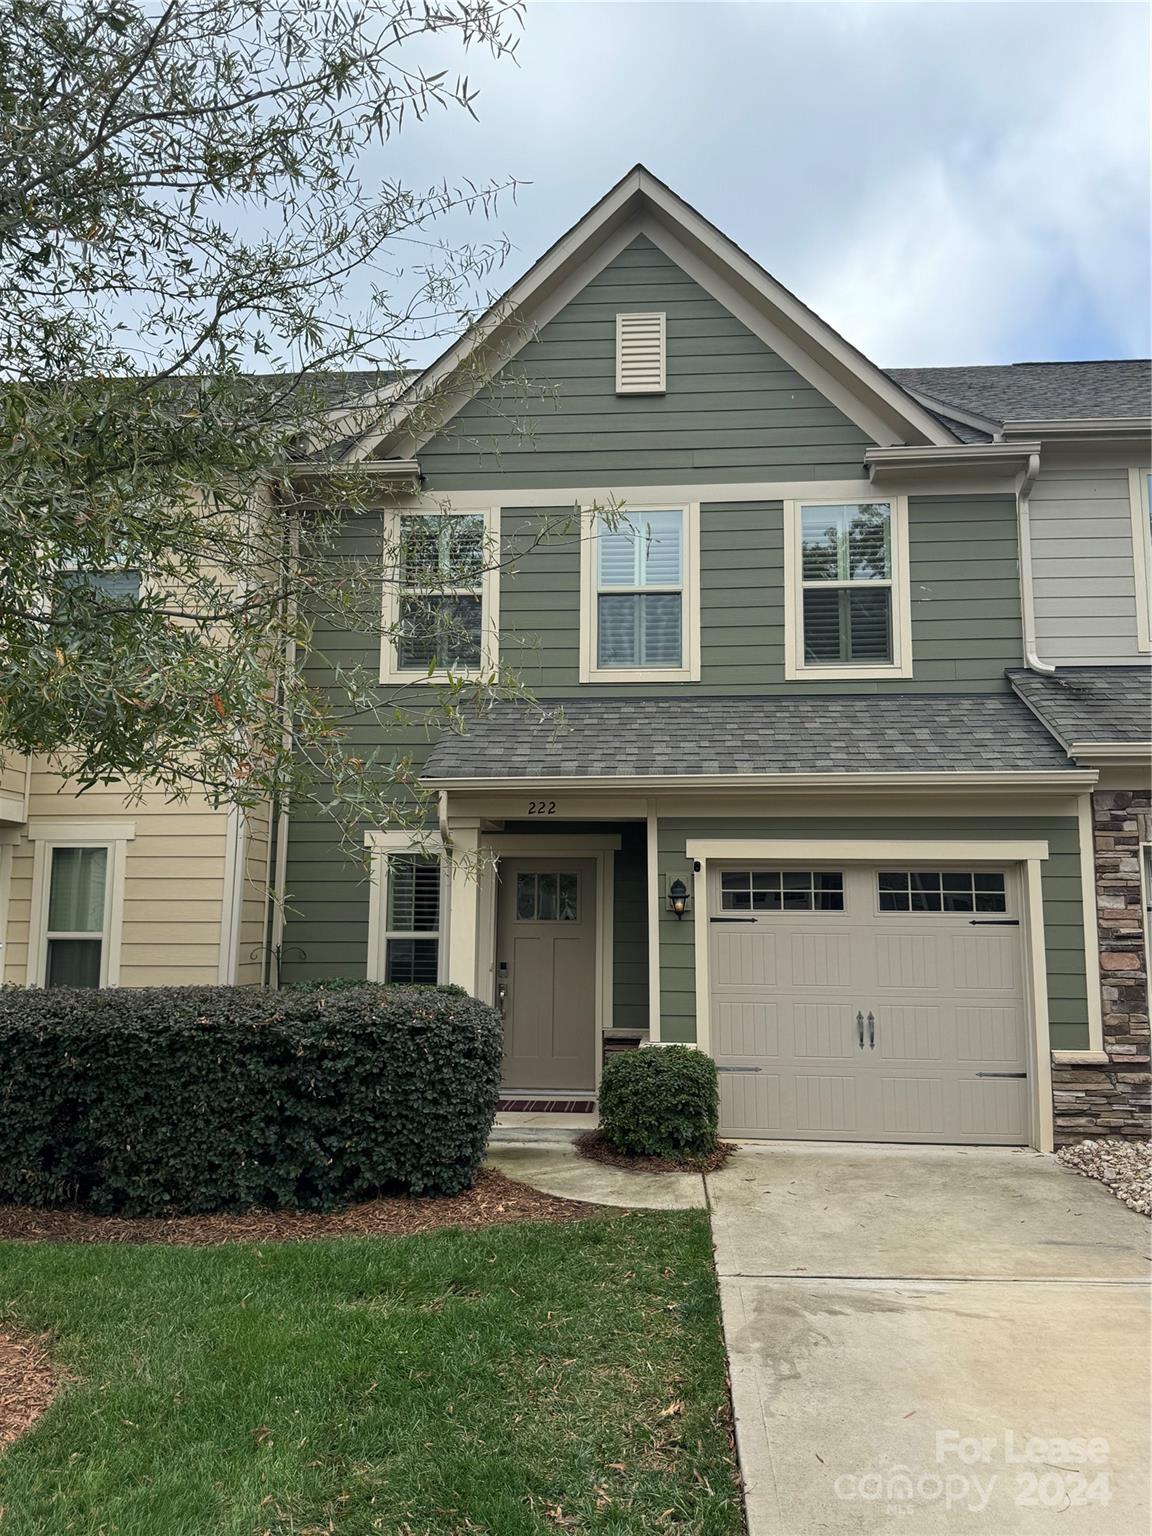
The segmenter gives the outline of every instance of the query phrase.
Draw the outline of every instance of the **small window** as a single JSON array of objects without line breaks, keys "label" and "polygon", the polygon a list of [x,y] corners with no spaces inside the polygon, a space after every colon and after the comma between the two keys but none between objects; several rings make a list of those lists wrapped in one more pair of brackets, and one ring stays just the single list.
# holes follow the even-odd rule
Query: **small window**
[{"label": "small window", "polygon": [[483,593],[486,546],[484,514],[414,514],[400,517],[400,587],[396,649],[398,668],[402,671],[423,672],[480,668],[483,657]]},{"label": "small window", "polygon": [[521,872],[516,876],[516,921],[565,922],[578,922],[578,876],[573,872],[539,873]]},{"label": "small window", "polygon": [[597,667],[601,669],[680,669],[683,663],[684,564],[683,513],[679,509],[622,515],[615,527],[602,527],[597,537],[596,572]]},{"label": "small window", "polygon": [[435,985],[439,978],[441,869],[438,859],[397,854],[388,859],[388,888],[384,980],[395,983]]},{"label": "small window", "polygon": [[104,847],[56,847],[51,847],[46,945],[45,986],[98,988],[101,983],[105,944],[108,849]]},{"label": "small window", "polygon": [[616,394],[664,394],[666,389],[666,316],[661,312],[618,314],[616,318]]},{"label": "small window", "polygon": [[1002,874],[960,871],[900,871],[878,873],[878,901],[881,912],[925,912],[967,914],[985,914],[1004,913],[1007,909],[1005,878]]},{"label": "small window", "polygon": [[819,911],[844,911],[843,873],[794,870],[742,870],[722,872],[720,878],[721,910],[736,912]]}]

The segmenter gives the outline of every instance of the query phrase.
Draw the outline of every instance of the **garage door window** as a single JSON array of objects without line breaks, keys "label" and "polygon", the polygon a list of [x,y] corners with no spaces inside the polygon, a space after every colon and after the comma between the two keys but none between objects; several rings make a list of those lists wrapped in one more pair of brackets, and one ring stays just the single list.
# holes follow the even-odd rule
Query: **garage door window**
[{"label": "garage door window", "polygon": [[740,870],[722,872],[720,879],[721,910],[727,912],[820,911],[844,911],[843,873],[785,870]]},{"label": "garage door window", "polygon": [[1007,910],[1004,874],[966,871],[895,871],[878,873],[878,903],[881,912],[922,912],[952,914],[980,914],[1003,913]]}]

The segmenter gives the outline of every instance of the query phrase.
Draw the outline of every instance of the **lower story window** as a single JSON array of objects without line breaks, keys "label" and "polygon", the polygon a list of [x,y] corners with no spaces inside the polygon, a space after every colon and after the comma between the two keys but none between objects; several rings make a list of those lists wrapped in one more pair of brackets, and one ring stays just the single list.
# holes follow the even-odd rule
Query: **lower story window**
[{"label": "lower story window", "polygon": [[387,918],[385,935],[384,980],[395,983],[435,985],[439,977],[441,869],[438,859],[411,855],[393,855],[388,859]]},{"label": "lower story window", "polygon": [[106,937],[108,849],[104,847],[71,847],[53,846],[51,850],[46,947],[45,986],[100,987]]}]

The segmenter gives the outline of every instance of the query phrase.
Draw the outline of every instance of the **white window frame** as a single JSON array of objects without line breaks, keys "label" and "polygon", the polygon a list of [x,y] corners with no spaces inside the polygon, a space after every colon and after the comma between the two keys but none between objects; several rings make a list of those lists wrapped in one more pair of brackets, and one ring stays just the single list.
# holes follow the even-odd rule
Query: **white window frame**
[{"label": "white window frame", "polygon": [[427,932],[417,935],[388,928],[387,923],[391,858],[407,856],[438,859],[440,868],[440,898],[439,925],[435,935],[438,943],[437,984],[445,984],[448,973],[449,948],[448,933],[451,885],[449,864],[441,837],[433,834],[423,837],[411,831],[373,831],[365,834],[365,844],[370,853],[369,925],[366,976],[368,981],[383,982],[387,980],[387,941],[392,938],[433,937]]},{"label": "white window frame", "polygon": [[[475,679],[495,672],[499,665],[499,601],[500,517],[498,508],[454,508],[409,506],[388,510],[384,520],[384,572],[382,599],[382,633],[380,683],[444,682],[450,678]],[[486,556],[481,578],[481,659],[478,667],[438,668],[430,673],[426,667],[400,667],[396,637],[401,605],[401,519],[419,516],[438,518],[479,517],[483,519]]]},{"label": "white window frame", "polygon": [[1129,496],[1130,500],[1138,648],[1142,651],[1152,651],[1152,507],[1149,500],[1149,479],[1152,469],[1146,467],[1129,469]]},{"label": "white window frame", "polygon": [[584,683],[671,683],[700,680],[700,502],[670,501],[639,504],[622,503],[619,509],[625,515],[678,511],[682,516],[681,559],[681,582],[678,589],[681,594],[681,665],[677,667],[600,667],[598,663],[598,543],[597,524],[600,514],[595,507],[581,509],[580,630],[579,682]]},{"label": "white window frame", "polygon": [[28,823],[27,836],[34,846],[27,980],[29,985],[43,987],[46,983],[48,952],[48,918],[52,852],[57,848],[104,848],[107,852],[107,861],[101,949],[100,988],[118,986],[120,980],[127,846],[136,836],[135,822],[114,823],[53,821]]},{"label": "white window frame", "polygon": [[[867,498],[834,498],[821,495],[784,501],[785,680],[813,681],[857,681],[912,678],[913,672],[908,545],[908,513],[907,496],[877,495]],[[802,509],[823,506],[859,506],[872,502],[890,506],[890,565],[892,662],[824,665],[805,661],[803,630]],[[885,583],[865,581],[818,584],[836,588],[847,587],[874,588]]]}]

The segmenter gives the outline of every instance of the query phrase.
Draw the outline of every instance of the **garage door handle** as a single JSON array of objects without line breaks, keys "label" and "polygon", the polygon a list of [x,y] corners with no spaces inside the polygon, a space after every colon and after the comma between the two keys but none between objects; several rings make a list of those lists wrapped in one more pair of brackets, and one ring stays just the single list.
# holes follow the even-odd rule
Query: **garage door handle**
[{"label": "garage door handle", "polygon": [[869,1044],[869,1049],[874,1049],[875,1043],[875,1021],[873,1013],[869,1011],[868,1018]]},{"label": "garage door handle", "polygon": [[858,1012],[856,1018],[858,1033],[858,1044],[859,1048],[863,1049],[864,1041],[864,1020],[862,1012]]}]

